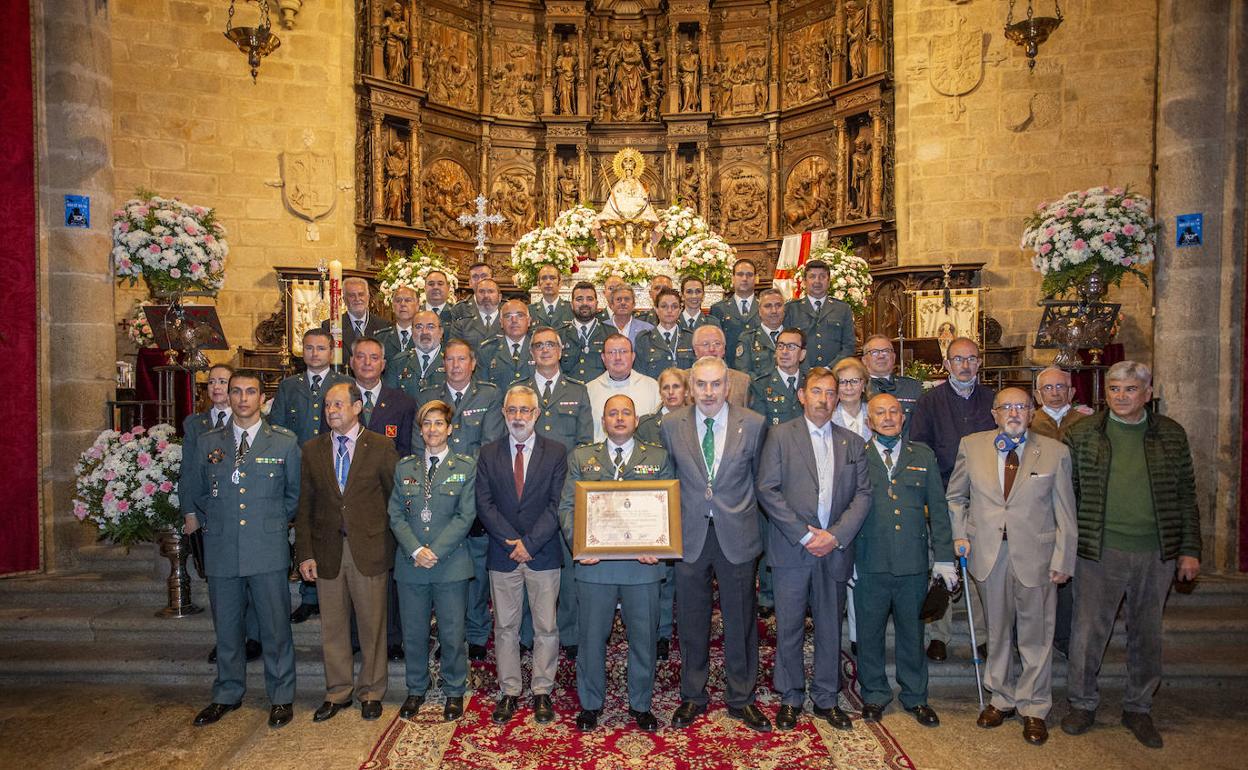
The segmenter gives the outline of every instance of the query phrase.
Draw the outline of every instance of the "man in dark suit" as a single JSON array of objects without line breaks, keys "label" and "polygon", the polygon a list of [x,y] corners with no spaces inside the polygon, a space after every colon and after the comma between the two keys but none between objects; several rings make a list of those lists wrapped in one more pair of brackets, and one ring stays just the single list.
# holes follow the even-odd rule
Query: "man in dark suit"
[{"label": "man in dark suit", "polygon": [[538,270],[537,284],[542,296],[529,305],[530,316],[537,325],[550,327],[556,329],[573,319],[571,302],[560,298],[560,288],[562,277],[558,268],[551,265],[544,265]]},{"label": "man in dark suit", "polygon": [[237,371],[229,381],[232,420],[227,426],[207,432],[197,444],[194,472],[184,491],[195,507],[183,532],[204,528],[205,560],[218,657],[212,702],[194,718],[196,727],[215,723],[225,714],[239,707],[246,689],[244,641],[244,612],[249,597],[256,609],[264,658],[266,689],[271,705],[268,725],[280,728],[291,721],[295,681],[295,661],[290,616],[288,525],[299,505],[300,453],[294,434],[284,428],[271,426],[260,419],[263,394],[259,375]]},{"label": "man in dark suit", "polygon": [[[179,484],[179,495],[184,516],[193,517],[194,502],[188,499],[184,490],[189,480],[198,470],[192,466],[198,456],[197,445],[200,437],[211,430],[226,427],[232,416],[229,404],[228,382],[235,369],[227,364],[215,364],[208,370],[207,393],[211,406],[207,411],[188,415],[183,422],[183,462]],[[249,600],[246,612],[246,635],[245,650],[247,662],[259,659],[261,652],[258,623],[254,607]],[[208,656],[208,663],[217,663],[217,652],[215,646]],[[193,522],[188,519],[187,524],[193,526]],[[202,539],[202,532],[197,537]]]},{"label": "man in dark suit", "polygon": [[413,348],[417,335],[413,327],[414,319],[419,310],[419,301],[415,289],[409,286],[400,286],[394,289],[390,299],[391,311],[394,318],[393,325],[376,333],[376,337],[383,343],[388,368],[393,368],[393,363],[396,356]]},{"label": "man in dark suit", "polygon": [[[387,321],[372,314],[369,309],[370,301],[370,288],[366,279],[358,277],[349,277],[342,281],[343,298],[347,308],[342,317],[342,348],[344,361],[350,357],[356,339],[367,336],[375,336],[392,325]],[[330,322],[327,318],[320,327],[326,332],[330,332]]]},{"label": "man in dark suit", "polygon": [[784,326],[804,329],[807,335],[808,366],[832,367],[840,359],[854,355],[857,347],[856,335],[852,310],[845,302],[828,296],[830,281],[830,269],[824,261],[815,259],[806,263],[805,274],[807,297],[789,301],[785,309]]},{"label": "man in dark suit", "polygon": [[401,390],[414,400],[418,400],[420,391],[425,388],[440,386],[445,380],[445,367],[442,351],[442,324],[437,314],[432,311],[420,311],[413,319],[412,328],[415,338],[413,345],[404,352],[387,359],[387,363],[382,380],[387,386]]},{"label": "man in dark suit", "polygon": [[756,731],[769,732],[772,724],[754,702],[754,687],[758,669],[758,635],[755,596],[755,561],[762,550],[754,482],[766,429],[763,418],[753,411],[729,405],[729,370],[721,358],[705,357],[695,362],[690,375],[695,404],[671,413],[660,428],[663,445],[670,451],[680,483],[683,559],[675,564],[678,625],[682,658],[681,703],[672,716],[672,727],[685,728],[706,711],[713,581],[717,581],[723,620],[728,714]]},{"label": "man in dark suit", "polygon": [[564,341],[562,367],[565,374],[583,383],[587,383],[602,374],[605,370],[602,354],[604,342],[613,331],[597,318],[598,308],[597,288],[592,283],[581,281],[572,288],[573,321],[559,329]]},{"label": "man in dark suit", "polygon": [[534,429],[539,412],[538,394],[526,386],[516,385],[507,392],[504,407],[509,436],[481,447],[476,487],[477,515],[490,537],[487,559],[495,617],[495,646],[501,694],[491,719],[497,724],[504,724],[514,716],[522,689],[519,640],[522,599],[527,596],[534,624],[531,685],[535,721],[545,725],[556,718],[551,698],[559,652],[556,611],[561,561],[558,508],[567,470],[566,449],[561,443],[536,435]]},{"label": "man in dark suit", "polygon": [[[659,724],[651,711],[660,609],[660,586],[666,567],[651,555],[631,560],[582,559],[575,565],[575,583],[583,612],[579,627],[579,653],[577,657],[577,691],[581,709],[575,723],[582,732],[595,728],[604,703],[606,691],[606,648],[616,614],[617,602],[626,631],[629,651],[627,670],[629,713],[641,730],[656,731]],[[578,448],[572,453],[559,510],[564,541],[571,543],[573,538],[576,482],[613,480],[646,481],[675,478],[666,449],[633,440],[638,422],[631,397],[617,394],[607,400],[602,418],[606,441]]]},{"label": "man in dark suit", "polygon": [[473,292],[473,296],[466,301],[458,302],[451,307],[452,322],[471,317],[481,312],[476,300],[476,288],[481,281],[493,278],[491,266],[484,262],[476,262],[468,268],[469,280],[469,289]]},{"label": "man in dark suit", "polygon": [[[332,370],[333,338],[325,328],[314,328],[306,331],[303,337],[303,357],[306,372],[285,378],[280,383],[269,413],[269,421],[272,425],[284,427],[294,433],[299,447],[328,428],[323,418],[323,396],[334,384],[351,382],[351,378]],[[315,583],[301,579],[299,589],[301,604],[290,614],[290,622],[298,624],[319,613],[319,601]]]},{"label": "man in dark suit", "polygon": [[759,316],[759,306],[755,293],[757,265],[746,257],[737,260],[733,268],[733,294],[710,307],[710,315],[718,321],[725,334],[726,342],[727,360],[730,366],[735,366],[735,353],[740,335],[748,328],[757,325]]},{"label": "man in dark suit", "polygon": [[[351,704],[353,691],[360,703],[363,720],[379,719],[388,682],[386,647],[387,598],[395,547],[388,523],[387,509],[398,457],[392,441],[359,425],[364,400],[354,384],[341,383],[330,388],[325,397],[326,420],[332,430],[309,441],[302,449],[302,482],[296,525],[296,557],[302,577],[317,582],[322,606],[322,646],[327,696],[312,721],[323,722]],[[361,666],[353,688],[353,657],[350,631],[352,616],[356,621],[362,656]]]},{"label": "man in dark suit", "polygon": [[804,387],[799,393],[805,416],[770,429],[758,473],[758,494],[770,520],[768,559],[773,568],[777,642],[774,686],[781,694],[782,703],[775,720],[780,730],[794,729],[801,713],[806,692],[803,653],[805,617],[808,609],[814,622],[815,671],[810,690],[814,713],[839,729],[852,730],[851,719],[837,706],[840,687],[840,632],[847,582],[853,570],[854,540],[870,509],[870,486],[862,438],[830,422],[836,403],[837,379],[831,371],[819,366],[808,371]]},{"label": "man in dark suit", "polygon": [[492,279],[487,278],[478,282],[474,290],[474,304],[477,312],[462,317],[453,322],[450,331],[450,336],[466,340],[476,349],[480,348],[482,343],[502,333],[499,305],[501,294],[498,284]]}]

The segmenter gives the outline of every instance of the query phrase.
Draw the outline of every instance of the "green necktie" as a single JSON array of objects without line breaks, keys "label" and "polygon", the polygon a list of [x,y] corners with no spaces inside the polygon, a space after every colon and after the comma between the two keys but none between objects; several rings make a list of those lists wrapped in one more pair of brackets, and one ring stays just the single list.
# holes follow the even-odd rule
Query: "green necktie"
[{"label": "green necktie", "polygon": [[703,420],[706,428],[701,444],[708,475],[708,482],[712,481],[714,477],[714,466],[715,450],[713,430],[714,424],[714,418],[708,417]]},{"label": "green necktie", "polygon": [[363,421],[365,426],[368,426],[374,406],[372,395],[371,391],[365,391],[364,394],[365,403],[363,411],[364,420]]}]

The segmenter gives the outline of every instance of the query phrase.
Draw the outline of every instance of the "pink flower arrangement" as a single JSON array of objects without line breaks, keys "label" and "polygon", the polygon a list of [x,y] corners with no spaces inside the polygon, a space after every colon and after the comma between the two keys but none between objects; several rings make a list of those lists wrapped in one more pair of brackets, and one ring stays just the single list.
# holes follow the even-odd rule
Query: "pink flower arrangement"
[{"label": "pink flower arrangement", "polygon": [[171,425],[160,424],[148,429],[138,426],[125,433],[112,430],[102,432],[91,446],[84,450],[75,468],[76,489],[71,511],[77,520],[91,522],[99,531],[102,539],[125,545],[152,540],[160,528],[177,524],[181,517],[176,485],[180,473],[182,448]]},{"label": "pink flower arrangement", "polygon": [[183,292],[191,290],[217,292],[224,282],[224,261],[229,249],[224,239],[226,234],[211,208],[187,205],[177,200],[141,193],[144,197],[130,200],[114,214],[112,258],[118,279],[128,279],[132,285],[141,277],[161,291]]}]

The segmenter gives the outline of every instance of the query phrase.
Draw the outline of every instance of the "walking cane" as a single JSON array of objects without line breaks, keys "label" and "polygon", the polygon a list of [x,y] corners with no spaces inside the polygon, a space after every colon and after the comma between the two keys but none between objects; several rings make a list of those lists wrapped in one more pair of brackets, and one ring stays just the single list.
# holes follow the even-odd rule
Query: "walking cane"
[{"label": "walking cane", "polygon": [[975,633],[971,594],[971,587],[969,583],[967,569],[967,559],[965,555],[958,556],[963,584],[963,590],[966,600],[974,667],[977,686],[976,690],[981,712],[984,708],[983,687],[980,665],[984,662],[979,658],[978,645]]}]

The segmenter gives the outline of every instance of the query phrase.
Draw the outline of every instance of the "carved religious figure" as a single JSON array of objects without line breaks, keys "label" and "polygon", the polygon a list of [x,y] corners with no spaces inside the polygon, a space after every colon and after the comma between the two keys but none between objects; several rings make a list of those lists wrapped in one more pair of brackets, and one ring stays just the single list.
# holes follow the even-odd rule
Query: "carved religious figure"
[{"label": "carved religious figure", "polygon": [[593,49],[594,95],[594,108],[599,116],[604,118],[612,112],[609,93],[610,87],[610,75],[608,69],[610,48],[608,40],[596,40]]},{"label": "carved religious figure", "polygon": [[723,234],[730,239],[745,239],[764,236],[767,210],[767,200],[766,187],[757,176],[736,169],[731,174],[728,182],[724,187],[722,208],[723,214]]},{"label": "carved religious figure", "polygon": [[661,107],[662,98],[666,90],[662,75],[665,58],[662,52],[660,40],[654,37],[648,29],[643,34],[642,49],[646,59],[647,67],[645,80],[646,86],[646,93],[642,119],[649,120],[657,120]]},{"label": "carved religious figure", "polygon": [[505,218],[505,222],[499,226],[502,235],[514,239],[534,228],[536,216],[536,207],[528,175],[524,171],[514,170],[501,174],[496,181],[493,190],[492,201],[497,211]]},{"label": "carved religious figure", "polygon": [[677,185],[678,197],[682,203],[696,210],[700,207],[701,197],[701,181],[696,162],[686,159],[682,164],[682,170]]},{"label": "carved religious figure", "polygon": [[682,44],[681,51],[677,59],[677,65],[679,85],[679,111],[684,112],[697,111],[700,107],[699,87],[700,61],[698,52],[694,49],[692,41],[686,39]]},{"label": "carved religious figure", "polygon": [[382,26],[382,32],[384,40],[384,54],[385,74],[387,79],[398,82],[406,82],[408,67],[408,43],[410,35],[406,10],[400,2],[393,2],[386,10]]},{"label": "carved religious figure", "polygon": [[855,138],[853,151],[850,161],[850,196],[849,219],[864,219],[870,216],[869,205],[871,190],[872,167],[871,148],[867,139],[868,128],[864,126],[858,132]]},{"label": "carved religious figure", "polygon": [[424,183],[424,222],[434,234],[445,237],[464,238],[468,231],[457,223],[457,217],[465,210],[477,193],[464,167],[451,159],[441,158],[436,160],[427,168]]},{"label": "carved religious figure", "polygon": [[385,185],[384,218],[391,221],[405,222],[405,208],[409,199],[408,181],[409,167],[407,144],[396,136],[392,141],[384,160]]},{"label": "carved religious figure", "polygon": [[579,64],[571,43],[566,41],[560,46],[560,51],[555,61],[553,76],[555,87],[555,113],[565,115],[577,114],[576,100],[576,92],[579,75]]},{"label": "carved religious figure", "polygon": [[849,55],[850,79],[862,78],[866,74],[867,58],[867,41],[866,6],[862,0],[848,0],[846,5],[848,50]]},{"label": "carved religious figure", "polygon": [[831,200],[834,189],[833,171],[825,159],[813,155],[798,163],[789,175],[784,194],[783,211],[784,220],[789,233],[815,229],[826,224],[827,214],[832,211]]},{"label": "carved religious figure", "polygon": [[560,176],[556,184],[558,207],[561,212],[573,207],[579,202],[579,183],[576,177],[574,163],[569,159],[562,160]]},{"label": "carved religious figure", "polygon": [[609,67],[612,73],[611,84],[615,103],[614,118],[618,120],[641,120],[646,101],[645,82],[648,75],[641,46],[632,36],[632,29],[625,27],[621,39],[613,52]]},{"label": "carved religious figure", "polygon": [[616,181],[601,211],[596,218],[600,229],[606,236],[606,253],[612,256],[625,256],[637,258],[653,255],[653,230],[659,219],[640,180],[645,164],[644,157],[634,148],[625,148],[614,155],[612,165]]}]

